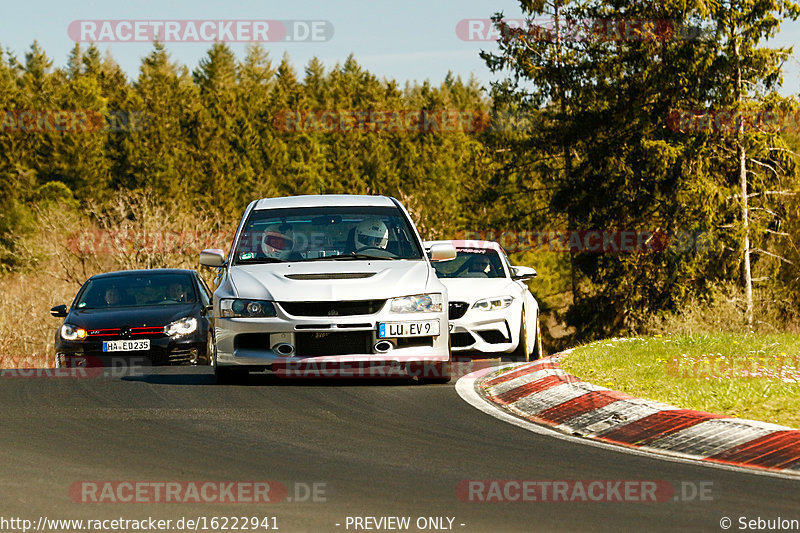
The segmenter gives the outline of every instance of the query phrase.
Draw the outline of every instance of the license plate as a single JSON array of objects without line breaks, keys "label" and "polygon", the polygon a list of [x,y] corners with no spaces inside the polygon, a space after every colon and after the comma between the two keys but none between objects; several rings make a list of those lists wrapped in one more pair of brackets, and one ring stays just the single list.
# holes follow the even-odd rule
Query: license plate
[{"label": "license plate", "polygon": [[438,319],[433,321],[402,322],[379,323],[378,338],[384,338],[407,337],[432,336],[438,336],[440,332]]},{"label": "license plate", "polygon": [[103,341],[103,352],[128,351],[144,351],[150,349],[150,339],[145,339],[143,340],[131,340],[109,341]]}]

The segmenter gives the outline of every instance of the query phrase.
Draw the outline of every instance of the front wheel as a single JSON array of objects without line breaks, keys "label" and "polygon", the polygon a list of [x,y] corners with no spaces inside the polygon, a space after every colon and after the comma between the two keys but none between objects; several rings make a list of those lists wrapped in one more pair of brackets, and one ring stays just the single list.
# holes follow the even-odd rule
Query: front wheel
[{"label": "front wheel", "polygon": [[[520,330],[517,348],[511,353],[510,361],[517,362],[528,362],[530,359],[530,353],[528,349],[528,329],[527,327],[525,310],[523,309],[521,316]],[[538,327],[537,332],[538,334]]]},{"label": "front wheel", "polygon": [[206,363],[211,366],[216,366],[215,362],[214,345],[213,337],[211,332],[209,332],[207,338],[207,346],[206,359]]},{"label": "front wheel", "polygon": [[537,315],[536,326],[536,338],[534,346],[530,358],[532,360],[536,360],[542,358],[542,344],[539,318]]}]

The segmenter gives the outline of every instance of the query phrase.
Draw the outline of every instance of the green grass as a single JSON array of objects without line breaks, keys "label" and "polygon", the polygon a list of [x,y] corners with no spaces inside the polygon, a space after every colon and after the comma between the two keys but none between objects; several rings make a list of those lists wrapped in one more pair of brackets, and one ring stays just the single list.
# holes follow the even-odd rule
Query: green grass
[{"label": "green grass", "polygon": [[639,397],[666,403],[683,408],[699,410],[728,416],[766,421],[800,429],[800,335],[790,334],[742,335],[721,333],[717,334],[659,336],[644,338],[624,338],[599,341],[577,348],[561,363],[565,371],[591,383]]}]

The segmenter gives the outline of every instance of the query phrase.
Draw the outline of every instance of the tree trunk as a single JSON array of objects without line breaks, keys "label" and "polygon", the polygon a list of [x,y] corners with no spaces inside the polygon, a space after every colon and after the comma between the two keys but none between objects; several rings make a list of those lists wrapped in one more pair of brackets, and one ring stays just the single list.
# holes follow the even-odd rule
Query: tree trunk
[{"label": "tree trunk", "polygon": [[[743,238],[742,281],[744,286],[746,303],[745,318],[746,325],[751,329],[753,325],[753,305],[752,280],[750,258],[749,224],[747,180],[746,167],[746,156],[743,137],[743,121],[739,120],[737,125],[736,140],[740,192],[741,196],[741,214],[744,234]],[[738,40],[734,37],[734,46],[736,85],[736,105],[740,106],[742,97],[741,90],[742,85],[741,70],[739,63],[739,49]]]},{"label": "tree trunk", "polygon": [[[562,125],[566,118],[567,114],[566,98],[564,86],[564,64],[562,56],[562,43],[560,27],[560,6],[558,2],[553,2],[554,14],[554,18],[556,50],[556,59],[559,69],[559,73],[556,91],[559,102],[559,110],[561,117]],[[571,175],[572,160],[569,139],[563,133],[561,141],[564,163],[564,175],[565,181],[569,182]],[[572,301],[573,306],[577,303],[580,297],[577,279],[577,268],[575,264],[575,256],[573,252],[570,252],[570,270]],[[575,230],[572,214],[568,212],[568,218],[567,231]]]}]

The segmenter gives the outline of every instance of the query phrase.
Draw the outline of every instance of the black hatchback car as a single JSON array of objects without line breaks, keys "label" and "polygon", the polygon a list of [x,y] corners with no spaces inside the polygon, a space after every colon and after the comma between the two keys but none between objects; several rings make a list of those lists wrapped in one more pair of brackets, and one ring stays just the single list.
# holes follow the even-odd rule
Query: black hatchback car
[{"label": "black hatchback car", "polygon": [[51,308],[52,316],[66,318],[55,334],[56,366],[110,366],[122,361],[145,365],[212,364],[209,325],[211,314],[211,292],[196,271],[179,269],[153,269],[111,272],[93,276],[80,288],[68,312],[66,304]]}]

